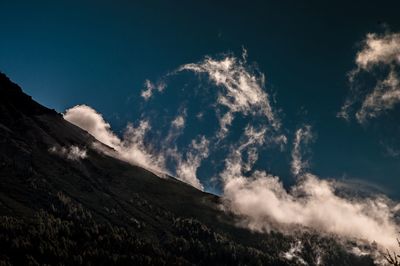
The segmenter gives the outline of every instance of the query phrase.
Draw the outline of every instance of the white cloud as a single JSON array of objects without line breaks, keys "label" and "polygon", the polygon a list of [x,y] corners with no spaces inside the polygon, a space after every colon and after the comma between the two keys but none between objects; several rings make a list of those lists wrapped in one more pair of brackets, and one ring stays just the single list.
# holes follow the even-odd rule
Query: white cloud
[{"label": "white cloud", "polygon": [[399,229],[393,218],[394,209],[385,198],[357,200],[346,199],[335,195],[332,184],[327,181],[319,180],[315,175],[305,174],[302,180],[288,192],[284,188],[278,177],[270,175],[263,171],[256,171],[253,175],[247,178],[242,176],[228,179],[224,187],[224,198],[229,209],[243,218],[242,224],[253,230],[260,231],[268,231],[272,229],[293,228],[300,226],[311,228],[327,233],[331,233],[346,238],[364,239],[370,242],[375,241],[381,246],[393,249],[397,247],[395,237]]},{"label": "white cloud", "polygon": [[292,159],[291,164],[292,175],[297,176],[303,173],[303,172],[309,165],[308,166],[308,161],[304,161],[303,159],[301,147],[302,144],[307,145],[313,138],[312,131],[311,133],[311,128],[309,125],[305,125],[304,127],[297,130],[295,134],[295,137],[293,143],[293,147],[291,155]]},{"label": "white cloud", "polygon": [[353,106],[353,101],[349,96],[345,101],[343,105],[341,106],[340,110],[337,114],[336,117],[341,118],[347,121],[351,120],[350,119],[350,111],[352,104]]},{"label": "white cloud", "polygon": [[197,140],[192,140],[191,144],[187,153],[184,159],[176,153],[175,158],[177,162],[176,170],[177,178],[201,190],[205,189],[197,177],[196,173],[203,160],[208,157],[209,153],[209,142],[203,135]]},{"label": "white cloud", "polygon": [[272,137],[268,138],[268,141],[279,146],[280,150],[280,151],[284,151],[285,147],[287,143],[287,137],[285,135],[281,134],[276,136],[270,136]]},{"label": "white cloud", "polygon": [[[355,117],[359,123],[365,123],[368,119],[377,117],[385,111],[392,109],[400,102],[400,80],[397,73],[400,65],[400,34],[396,33],[380,35],[369,33],[363,43],[363,47],[357,54],[355,61],[357,67],[349,73],[349,79],[352,86],[351,94],[346,100],[337,116],[349,120],[351,116],[352,107],[357,103],[360,103],[360,107],[355,112]],[[367,73],[372,75],[370,77],[379,76],[384,72],[384,79],[378,78],[375,86],[371,88],[370,93],[365,93],[365,88],[360,88],[357,81],[361,73]]]},{"label": "white cloud", "polygon": [[[224,138],[228,132],[228,129],[234,118],[235,113],[241,113],[245,115],[251,114],[254,115],[256,114],[265,116],[274,129],[278,129],[281,123],[272,109],[269,96],[264,90],[265,78],[263,74],[252,73],[245,65],[246,61],[242,61],[232,56],[228,56],[220,60],[214,59],[210,57],[206,57],[202,62],[187,64],[180,67],[178,71],[188,70],[197,73],[206,73],[211,81],[217,85],[219,89],[217,103],[221,106],[228,108],[228,111],[220,117],[220,131],[218,134],[219,138]],[[245,59],[247,54],[243,54]]]},{"label": "white cloud", "polygon": [[204,113],[202,112],[198,112],[200,113],[197,113],[196,117],[198,120],[202,120],[204,116]]},{"label": "white cloud", "polygon": [[220,128],[217,134],[218,139],[222,139],[225,138],[229,131],[229,128],[232,123],[234,116],[232,112],[227,112],[221,117],[219,119]]},{"label": "white cloud", "polygon": [[154,88],[154,85],[148,80],[146,80],[145,83],[145,88],[146,89],[142,90],[141,95],[145,100],[149,100],[147,99],[151,98]]},{"label": "white cloud", "polygon": [[101,114],[97,112],[92,108],[86,105],[78,105],[66,110],[64,115],[64,119],[87,131],[92,135],[98,140],[107,145],[114,148],[121,145],[121,141],[112,131],[110,126],[104,119]]},{"label": "white cloud", "polygon": [[141,97],[145,99],[145,101],[149,100],[153,95],[153,91],[156,90],[160,92],[161,92],[165,89],[166,85],[164,82],[160,82],[157,84],[152,83],[150,80],[145,80],[144,86],[146,87],[141,91]]},{"label": "white cloud", "polygon": [[[375,240],[380,247],[395,249],[397,245],[395,237],[400,228],[396,224],[394,214],[399,207],[385,198],[381,197],[366,199],[345,198],[335,194],[335,183],[331,181],[321,180],[316,176],[305,171],[301,148],[313,139],[310,126],[306,126],[296,131],[292,156],[295,163],[292,166],[294,174],[299,177],[296,184],[287,191],[278,177],[271,175],[264,171],[256,170],[249,175],[243,174],[248,170],[241,153],[253,147],[258,147],[263,143],[261,138],[245,137],[240,143],[233,147],[230,155],[225,161],[225,169],[219,174],[223,181],[224,189],[223,196],[225,208],[242,217],[239,225],[258,231],[280,230],[291,233],[293,229],[309,228],[325,233],[336,235],[342,238],[368,241],[370,243]],[[296,251],[285,254],[294,260]],[[254,145],[246,145],[250,142]]]},{"label": "white cloud", "polygon": [[145,137],[151,128],[150,123],[146,120],[142,120],[136,128],[133,124],[128,124],[125,131],[122,143],[122,145],[116,148],[121,158],[126,161],[143,167],[147,169],[152,171],[158,175],[167,174],[168,172],[165,166],[165,159],[163,153],[155,149],[149,144],[146,145],[145,141]]},{"label": "white cloud", "polygon": [[73,160],[82,159],[87,158],[87,153],[86,149],[81,149],[77,146],[71,146],[67,155],[67,158]]},{"label": "white cloud", "polygon": [[178,109],[180,110],[176,116],[171,122],[168,134],[163,140],[162,142],[164,149],[170,149],[170,147],[174,145],[179,136],[183,134],[183,131],[185,127],[187,113],[187,109],[182,107]]},{"label": "white cloud", "polygon": [[[258,159],[258,148],[262,146],[266,142],[265,135],[267,130],[265,126],[257,130],[252,125],[247,125],[244,132],[243,136],[241,140],[238,144],[231,147],[231,152],[225,160],[225,169],[220,173],[220,177],[225,181],[236,177],[240,177],[244,171],[250,171]],[[243,160],[243,153],[247,154],[247,160]]]},{"label": "white cloud", "polygon": [[359,122],[365,122],[368,118],[372,118],[376,117],[386,110],[393,109],[396,104],[400,102],[400,82],[399,78],[395,72],[391,70],[388,76],[383,81],[379,81],[372,92],[365,97],[362,103],[361,108],[356,112],[356,117]]},{"label": "white cloud", "polygon": [[102,115],[97,112],[91,107],[83,105],[78,105],[66,111],[64,118],[70,122],[86,130],[101,142],[110,146],[113,150],[107,149],[94,142],[94,148],[109,155],[132,164],[146,168],[161,177],[166,174],[170,175],[170,171],[166,168],[166,162],[167,158],[173,159],[176,164],[176,171],[177,178],[197,188],[202,190],[203,187],[196,175],[197,170],[203,160],[209,156],[209,141],[203,136],[191,141],[184,158],[176,149],[172,149],[168,147],[175,140],[185,123],[186,108],[171,122],[171,129],[168,135],[165,139],[167,145],[157,149],[149,143],[145,143],[146,136],[151,129],[151,126],[148,120],[141,120],[136,127],[130,123],[126,127],[122,140],[112,132],[109,124],[103,119]]},{"label": "white cloud", "polygon": [[[146,134],[150,128],[149,122],[144,120],[140,121],[139,125],[135,128],[132,124],[128,124],[123,139],[121,139],[113,133],[109,124],[103,119],[102,115],[97,112],[91,107],[84,105],[78,105],[65,111],[64,117],[66,120],[78,126],[87,131],[98,140],[114,149],[116,152],[107,151],[108,155],[110,155],[133,164],[141,166],[159,175],[166,173],[163,155],[154,150],[149,145],[145,145],[144,139]],[[99,149],[106,151],[99,145],[94,145]]]},{"label": "white cloud", "polygon": [[184,127],[185,123],[185,117],[182,115],[178,115],[172,122],[172,126],[178,129],[180,129]]},{"label": "white cloud", "polygon": [[[236,151],[241,155],[236,157],[243,161],[243,171],[250,170],[258,159],[258,151],[256,146],[261,146],[268,142],[278,144],[282,150],[287,141],[286,136],[278,134],[281,124],[277,114],[273,111],[269,94],[265,90],[265,78],[263,74],[247,65],[247,51],[243,49],[242,59],[231,56],[226,56],[220,60],[207,57],[202,62],[187,64],[182,66],[168,76],[176,74],[186,70],[200,74],[205,73],[217,92],[216,102],[212,103],[219,122],[219,128],[211,140],[215,142],[211,149],[216,148],[227,135],[234,120],[237,115],[257,117],[257,122],[250,122],[244,130],[244,140]],[[185,126],[187,112],[185,107],[171,122],[171,126],[167,136],[162,144],[164,157],[169,162],[171,158],[176,164],[175,171],[177,178],[198,188],[203,189],[196,173],[202,162],[210,154],[210,140],[203,138],[201,147],[207,146],[207,149],[197,147],[195,138],[187,149],[186,153],[179,153],[175,141]],[[149,99],[156,86],[147,80],[145,84],[147,88],[141,93],[145,100]],[[200,119],[204,114],[201,109],[196,118]],[[246,155],[245,159],[241,159],[242,153]],[[265,137],[267,133],[270,133],[267,140]]]},{"label": "white cloud", "polygon": [[70,160],[74,160],[75,161],[87,158],[87,153],[86,149],[79,148],[78,146],[72,145],[68,147],[58,147],[54,146],[49,149],[49,152],[60,156],[66,158]]}]

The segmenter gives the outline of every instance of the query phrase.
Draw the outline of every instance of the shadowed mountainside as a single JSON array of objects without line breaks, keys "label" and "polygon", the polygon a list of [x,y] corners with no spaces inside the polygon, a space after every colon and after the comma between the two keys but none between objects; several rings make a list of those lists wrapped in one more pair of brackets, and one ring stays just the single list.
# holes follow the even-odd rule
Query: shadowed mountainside
[{"label": "shadowed mountainside", "polygon": [[[254,233],[235,225],[238,218],[221,210],[221,199],[217,196],[202,192],[172,177],[160,178],[144,169],[105,155],[93,147],[94,142],[106,149],[111,149],[98,141],[88,133],[63,119],[62,115],[37,103],[4,75],[0,73],[0,265],[36,265],[43,264],[68,265],[91,264],[96,265],[127,264],[154,265],[172,264],[181,265],[304,265],[316,265],[322,261],[324,265],[374,265],[370,257],[353,255],[331,237],[305,232],[290,236],[275,232],[267,234]],[[85,152],[84,156],[68,156],[72,148]]]}]

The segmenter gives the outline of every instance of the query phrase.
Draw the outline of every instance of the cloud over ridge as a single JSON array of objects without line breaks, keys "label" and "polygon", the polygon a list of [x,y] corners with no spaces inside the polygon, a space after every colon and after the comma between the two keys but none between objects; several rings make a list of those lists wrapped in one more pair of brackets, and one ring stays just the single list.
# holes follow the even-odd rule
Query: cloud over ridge
[{"label": "cloud over ridge", "polygon": [[[162,177],[166,175],[172,175],[166,164],[167,158],[175,160],[177,178],[202,190],[203,186],[197,177],[196,172],[203,159],[208,156],[208,146],[209,142],[203,135],[199,140],[194,139],[184,157],[174,149],[168,147],[156,148],[145,141],[147,133],[152,129],[149,121],[145,119],[140,120],[136,127],[130,122],[126,127],[122,138],[118,137],[111,129],[110,124],[105,121],[102,115],[92,108],[86,105],[78,105],[67,110],[64,115],[65,119],[87,131],[98,140],[103,143],[114,149],[114,151],[107,150],[95,143],[94,147],[99,150],[117,158],[145,168]],[[179,135],[172,131],[181,130],[184,126],[184,112],[180,114],[171,122],[171,132],[165,140],[172,142]]]},{"label": "cloud over ridge", "polygon": [[[369,243],[376,242],[380,248],[388,248],[395,251],[397,244],[394,237],[400,229],[395,220],[394,214],[398,211],[400,205],[394,203],[384,197],[378,196],[374,198],[354,198],[341,196],[336,193],[335,181],[321,180],[315,175],[307,171],[307,163],[302,161],[301,144],[306,145],[312,140],[311,127],[306,125],[295,132],[292,151],[292,171],[298,182],[288,190],[284,186],[278,177],[261,170],[253,170],[250,175],[245,175],[245,164],[238,148],[233,148],[231,156],[226,159],[226,165],[224,171],[220,174],[224,184],[224,190],[223,195],[225,208],[242,217],[239,224],[256,231],[282,230],[287,233],[297,228],[310,228],[324,233],[336,235],[340,238],[364,240]],[[244,144],[249,140],[245,140],[237,146],[250,148]]]},{"label": "cloud over ridge", "polygon": [[127,125],[123,138],[121,140],[111,129],[110,124],[105,121],[102,115],[92,108],[86,105],[78,105],[67,110],[64,115],[64,119],[78,126],[87,131],[96,138],[96,139],[114,149],[117,153],[109,153],[123,160],[143,167],[154,172],[159,175],[163,173],[165,168],[163,156],[158,154],[152,154],[151,149],[145,145],[144,138],[150,127],[149,121],[142,120],[136,128],[132,123]]}]

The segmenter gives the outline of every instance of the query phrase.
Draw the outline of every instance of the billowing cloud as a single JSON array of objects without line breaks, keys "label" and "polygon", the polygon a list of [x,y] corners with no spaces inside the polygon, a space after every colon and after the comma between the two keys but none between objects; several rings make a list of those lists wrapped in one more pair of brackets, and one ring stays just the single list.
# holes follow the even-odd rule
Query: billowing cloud
[{"label": "billowing cloud", "polygon": [[56,154],[67,159],[76,161],[87,158],[87,150],[83,148],[79,148],[78,146],[72,145],[68,147],[58,147],[54,146],[49,149],[49,152],[55,154]]},{"label": "billowing cloud", "polygon": [[[83,105],[78,105],[65,111],[64,117],[66,120],[74,124],[87,131],[98,140],[114,149],[115,153],[108,151],[109,155],[112,155],[130,163],[141,166],[159,175],[167,172],[165,169],[163,155],[152,150],[150,146],[146,145],[144,141],[145,135],[150,128],[148,121],[142,120],[136,128],[132,124],[128,124],[123,139],[121,139],[113,133],[110,126],[99,113],[89,106]],[[97,144],[96,148],[101,148]]]},{"label": "billowing cloud", "polygon": [[[353,114],[351,109],[355,108],[355,117],[359,123],[364,123],[369,119],[377,117],[385,111],[393,109],[400,101],[400,80],[398,75],[400,64],[400,33],[383,34],[385,35],[371,34],[367,34],[366,38],[363,42],[363,47],[357,54],[355,59],[356,67],[349,74],[349,79],[352,87],[351,94],[346,100],[338,114],[339,117],[349,120]],[[367,73],[378,77],[375,85],[368,90],[361,88],[357,81],[361,75]],[[353,107],[359,103],[359,107]],[[384,78],[380,78],[383,74]],[[370,87],[367,84],[366,88]]]},{"label": "billowing cloud", "polygon": [[103,119],[102,115],[97,112],[92,108],[86,105],[77,105],[72,108],[65,111],[64,118],[66,120],[87,131],[97,139],[103,143],[109,146],[114,148],[121,145],[121,141],[112,131],[110,125]]},{"label": "billowing cloud", "polygon": [[334,192],[333,186],[330,182],[322,180],[311,174],[305,174],[300,182],[288,192],[283,186],[278,177],[270,175],[263,171],[256,171],[253,175],[247,178],[242,176],[230,179],[226,183],[224,189],[224,196],[230,209],[235,213],[243,217],[242,224],[256,231],[267,231],[278,228],[290,229],[299,226],[311,228],[324,232],[334,234],[346,238],[363,239],[370,242],[375,241],[380,245],[394,250],[397,246],[394,238],[399,229],[394,220],[393,214],[397,210],[398,206],[391,206],[390,202],[384,198],[357,200],[348,199],[337,196]]},{"label": "billowing cloud", "polygon": [[184,109],[171,121],[171,129],[162,147],[157,148],[145,141],[147,133],[152,129],[149,120],[140,120],[137,126],[129,123],[126,128],[123,137],[120,138],[113,133],[109,124],[103,119],[102,115],[97,112],[91,107],[84,105],[78,105],[67,110],[64,115],[65,119],[87,131],[95,137],[99,141],[110,146],[114,150],[105,149],[100,145],[94,143],[95,148],[109,155],[133,164],[146,168],[159,176],[170,175],[172,171],[167,169],[166,162],[168,158],[174,160],[177,178],[199,189],[204,189],[196,175],[197,170],[203,160],[209,156],[209,141],[203,136],[193,140],[189,146],[184,156],[178,152],[176,148],[172,149],[167,145],[172,145],[179,132],[184,126],[186,110]]},{"label": "billowing cloud", "polygon": [[165,155],[160,151],[154,148],[149,144],[145,144],[145,138],[151,127],[148,121],[144,120],[141,120],[136,128],[133,124],[128,124],[125,131],[123,138],[122,144],[116,148],[119,154],[122,159],[131,163],[141,166],[154,172],[159,175],[162,174],[168,174],[165,164]]},{"label": "billowing cloud", "polygon": [[[250,138],[246,138],[233,149],[231,155],[226,159],[224,171],[220,175],[224,183],[224,191],[223,196],[225,208],[242,217],[239,224],[252,230],[259,231],[281,230],[287,232],[300,228],[311,228],[318,231],[356,240],[363,240],[369,242],[376,241],[380,247],[395,249],[397,245],[394,237],[400,229],[396,224],[394,214],[400,208],[386,198],[381,197],[362,199],[346,198],[335,193],[335,181],[320,180],[316,175],[306,172],[305,164],[302,160],[301,146],[313,139],[309,125],[297,130],[293,144],[293,156],[292,171],[298,176],[297,183],[290,190],[286,190],[279,178],[264,171],[255,170],[249,175],[245,175],[245,163],[237,147],[243,147],[247,149],[252,146],[247,144]],[[286,254],[287,259],[294,259],[296,252],[295,248]],[[257,147],[257,142],[250,141]]]}]

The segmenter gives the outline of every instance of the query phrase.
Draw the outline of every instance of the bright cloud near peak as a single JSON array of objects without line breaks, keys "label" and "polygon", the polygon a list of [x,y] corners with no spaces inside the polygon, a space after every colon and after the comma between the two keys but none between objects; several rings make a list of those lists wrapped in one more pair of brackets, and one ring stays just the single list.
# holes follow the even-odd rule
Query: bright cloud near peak
[{"label": "bright cloud near peak", "polygon": [[[109,155],[136,165],[146,168],[159,176],[170,175],[171,171],[167,169],[165,161],[169,158],[175,160],[177,178],[197,188],[202,190],[203,186],[197,177],[196,172],[203,159],[208,158],[209,151],[208,147],[209,141],[203,136],[193,140],[189,146],[184,158],[176,149],[171,149],[168,145],[157,149],[152,145],[145,142],[145,138],[151,127],[149,120],[141,120],[136,127],[130,123],[126,127],[123,137],[121,139],[113,133],[109,124],[103,119],[102,115],[92,108],[85,105],[78,105],[67,110],[64,115],[65,119],[87,131],[101,142],[113,148],[115,152],[102,148],[100,145],[93,144],[95,148]],[[184,127],[186,110],[184,109],[171,123],[171,130],[180,130]],[[179,132],[170,132],[167,138],[163,139],[169,144],[175,140]]]},{"label": "bright cloud near peak", "polygon": [[146,146],[144,142],[145,135],[151,127],[148,121],[142,120],[136,128],[132,124],[128,124],[123,139],[121,139],[112,132],[110,124],[105,121],[101,114],[89,106],[83,105],[78,105],[67,110],[64,115],[64,119],[74,124],[87,131],[101,142],[113,148],[116,152],[115,154],[111,153],[110,154],[123,160],[143,167],[154,172],[158,175],[166,173],[164,163],[163,155],[152,151],[150,147]]},{"label": "bright cloud near peak", "polygon": [[103,143],[109,146],[114,148],[121,144],[121,140],[112,132],[110,124],[105,121],[101,114],[97,112],[92,108],[86,105],[78,105],[66,110],[64,115],[64,119],[87,131],[97,139]]}]

